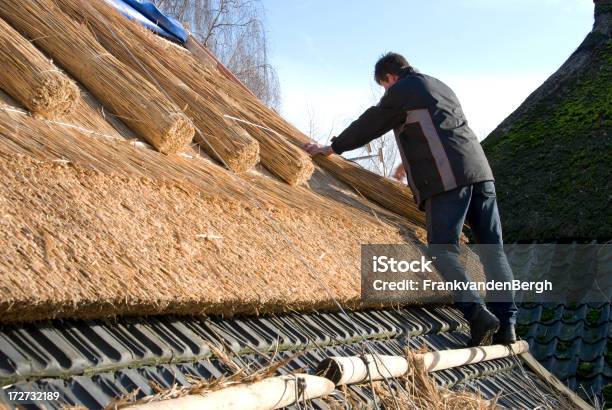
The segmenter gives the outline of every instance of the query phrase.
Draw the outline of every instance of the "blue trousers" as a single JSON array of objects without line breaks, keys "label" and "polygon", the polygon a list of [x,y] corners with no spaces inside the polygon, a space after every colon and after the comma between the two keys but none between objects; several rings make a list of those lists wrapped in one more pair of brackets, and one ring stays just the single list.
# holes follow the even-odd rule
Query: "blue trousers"
[{"label": "blue trousers", "polygon": [[[464,223],[466,221],[473,233],[476,243],[486,245],[478,246],[478,254],[483,266],[487,281],[513,281],[513,274],[503,249],[502,229],[496,200],[495,185],[493,181],[486,181],[460,187],[428,198],[425,203],[429,252],[435,266],[446,281],[455,281],[466,282],[470,280],[464,266],[459,261],[459,241]],[[486,306],[500,321],[501,325],[515,324],[517,312],[513,291],[488,291]],[[479,304],[485,303],[476,291],[463,290],[454,292],[455,305],[469,321],[473,317]]]}]

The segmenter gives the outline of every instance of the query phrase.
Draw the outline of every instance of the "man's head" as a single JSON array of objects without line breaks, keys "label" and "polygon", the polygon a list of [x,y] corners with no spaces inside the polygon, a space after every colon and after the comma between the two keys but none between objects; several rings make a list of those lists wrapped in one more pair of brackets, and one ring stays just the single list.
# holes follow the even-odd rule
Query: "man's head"
[{"label": "man's head", "polygon": [[402,72],[406,69],[412,69],[412,68],[405,58],[400,54],[389,52],[380,58],[375,65],[375,69],[374,76],[377,83],[387,89],[397,82]]}]

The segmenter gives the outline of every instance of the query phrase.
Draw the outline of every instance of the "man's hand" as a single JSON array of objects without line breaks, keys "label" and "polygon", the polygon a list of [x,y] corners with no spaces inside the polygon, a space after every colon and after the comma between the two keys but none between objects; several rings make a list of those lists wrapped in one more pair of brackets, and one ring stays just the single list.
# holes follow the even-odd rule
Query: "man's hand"
[{"label": "man's hand", "polygon": [[307,143],[302,145],[302,148],[312,156],[318,155],[320,154],[321,155],[328,156],[334,153],[332,147],[328,145],[326,146],[321,145],[316,143]]},{"label": "man's hand", "polygon": [[396,169],[393,175],[393,178],[399,181],[401,181],[406,175],[405,169],[401,163]]}]

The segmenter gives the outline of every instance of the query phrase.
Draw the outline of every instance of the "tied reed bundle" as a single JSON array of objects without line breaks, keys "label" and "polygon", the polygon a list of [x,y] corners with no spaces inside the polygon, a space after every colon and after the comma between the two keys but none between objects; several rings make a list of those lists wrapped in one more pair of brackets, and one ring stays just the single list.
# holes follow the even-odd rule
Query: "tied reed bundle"
[{"label": "tied reed bundle", "polygon": [[[259,104],[264,105],[251,94],[246,92],[242,86],[230,80],[218,71],[202,64],[197,60],[186,50],[168,45],[163,48],[158,57],[162,63],[170,68],[172,61],[181,60],[182,68],[178,74],[183,81],[195,90],[220,104],[227,114],[248,122],[238,122],[259,142],[261,161],[265,167],[291,185],[297,185],[309,180],[314,170],[312,160],[304,151],[287,140],[284,135],[267,129],[266,119],[254,114],[252,111],[245,109],[244,102],[249,98],[255,101]],[[228,84],[236,87],[233,97]],[[154,39],[158,44],[162,45],[163,40]]]},{"label": "tied reed bundle", "polygon": [[102,14],[93,5],[100,6],[99,2],[93,2],[78,0],[56,0],[56,4],[65,12],[78,21],[82,21],[90,27],[104,47],[123,63],[147,79],[151,79],[176,103],[183,108],[184,112],[190,117],[197,128],[195,139],[209,155],[221,161],[235,172],[243,172],[252,168],[259,160],[259,145],[241,126],[226,119],[215,105],[201,97],[174,75],[172,70],[161,64],[145,44],[134,38],[123,26],[123,20],[130,22],[115,10],[104,5]]},{"label": "tied reed bundle", "polygon": [[[379,204],[385,208],[400,215],[421,226],[425,226],[425,214],[418,209],[408,188],[400,183],[376,174],[348,161],[337,155],[332,155],[327,157],[317,155],[314,159],[318,164],[329,171],[336,177],[350,186],[360,194]],[[228,78],[219,71],[215,71],[206,79],[224,90],[234,102],[242,107],[242,112],[245,117],[258,119],[263,124],[297,145],[301,145],[311,140],[272,110],[258,100],[242,90],[241,86]]]},{"label": "tied reed bundle", "polygon": [[[292,185],[301,184],[309,179],[314,169],[311,159],[304,151],[292,144],[283,137],[256,127],[234,122],[223,117],[225,114],[241,117],[243,113],[239,103],[233,105],[217,84],[213,80],[212,72],[200,63],[187,51],[172,45],[115,12],[110,6],[99,0],[88,2],[81,0],[62,0],[58,3],[66,10],[71,10],[87,17],[88,21],[102,38],[107,36],[98,33],[100,26],[100,15],[107,17],[115,34],[130,39],[122,42],[132,49],[141,48],[147,52],[147,58],[142,58],[143,63],[148,64],[149,60],[161,63],[177,77],[206,101],[220,118],[217,122],[222,126],[228,121],[234,125],[242,127],[259,143],[261,162],[270,171]],[[83,3],[90,3],[100,14],[91,17],[91,8],[85,8]],[[101,41],[115,53],[120,51],[111,45],[110,39]],[[256,123],[262,122],[253,116],[246,119]],[[210,138],[206,136],[207,141],[212,142]],[[243,89],[240,94],[246,94]],[[201,145],[206,148],[206,142]],[[154,70],[150,72],[155,75]]]},{"label": "tied reed bundle", "polygon": [[2,63],[0,70],[0,87],[31,112],[49,119],[56,119],[69,114],[73,111],[79,96],[79,90],[76,84],[63,73],[25,38],[5,21],[0,19],[0,59]]},{"label": "tied reed bundle", "polygon": [[6,0],[0,8],[0,16],[18,30],[32,39],[34,44],[51,56],[103,103],[118,115],[132,129],[162,153],[171,153],[180,151],[192,140],[194,132],[193,124],[174,103],[170,101],[155,87],[105,50],[86,27],[78,24],[58,9],[54,3],[49,0],[33,0],[25,2],[14,0]]},{"label": "tied reed bundle", "polygon": [[[160,61],[167,65],[171,65],[175,60],[181,60],[184,67],[180,71],[179,75],[184,82],[194,89],[203,90],[214,88],[217,94],[230,107],[237,117],[273,130],[267,131],[243,125],[253,136],[258,131],[265,135],[259,138],[261,149],[262,162],[273,161],[273,157],[265,159],[265,150],[262,141],[269,136],[291,142],[299,146],[306,142],[310,142],[309,138],[287,122],[275,112],[249,93],[245,92],[243,86],[229,78],[221,71],[214,69],[210,69],[210,63],[205,62],[201,63],[189,51],[168,45],[163,53],[159,54]],[[326,157],[318,156],[314,158],[317,163],[365,197],[421,226],[425,226],[425,216],[417,207],[409,189],[401,183],[382,177],[336,155]],[[158,44],[164,40],[157,40]]]}]

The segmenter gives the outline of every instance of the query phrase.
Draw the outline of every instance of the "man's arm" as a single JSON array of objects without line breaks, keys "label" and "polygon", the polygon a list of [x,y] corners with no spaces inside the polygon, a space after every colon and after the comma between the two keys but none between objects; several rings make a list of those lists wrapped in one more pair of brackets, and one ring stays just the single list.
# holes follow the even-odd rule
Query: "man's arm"
[{"label": "man's arm", "polygon": [[405,119],[406,113],[402,108],[402,104],[397,87],[392,87],[388,91],[381,99],[378,105],[369,108],[356,120],[340,134],[332,140],[331,146],[334,152],[338,154],[361,147],[378,138],[398,125]]},{"label": "man's arm", "polygon": [[381,136],[401,123],[405,118],[406,113],[402,108],[399,92],[392,87],[388,91],[381,99],[378,105],[369,108],[356,120],[340,134],[336,137],[332,139],[332,143],[329,147],[311,143],[304,144],[303,148],[312,155],[330,155],[333,153],[340,154],[343,152],[358,148]]}]

